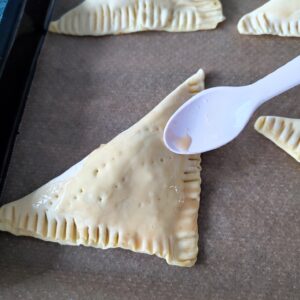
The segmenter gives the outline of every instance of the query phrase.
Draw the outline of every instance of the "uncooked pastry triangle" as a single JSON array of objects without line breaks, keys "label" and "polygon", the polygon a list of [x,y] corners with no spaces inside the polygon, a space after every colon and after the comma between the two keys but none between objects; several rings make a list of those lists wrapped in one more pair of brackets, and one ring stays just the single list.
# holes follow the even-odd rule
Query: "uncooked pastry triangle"
[{"label": "uncooked pastry triangle", "polygon": [[198,232],[197,223],[200,187],[200,155],[186,156],[173,154],[164,146],[162,138],[164,128],[169,118],[184,102],[204,88],[204,72],[200,70],[175,90],[147,115],[130,128],[117,136],[107,144],[95,150],[83,160],[60,176],[51,181],[32,193],[17,201],[5,205],[0,208],[0,230],[7,231],[16,235],[25,235],[62,244],[91,246],[104,249],[118,247],[163,257],[170,264],[181,266],[192,266],[196,261],[198,249]]},{"label": "uncooked pastry triangle", "polygon": [[250,13],[246,15],[239,21],[238,26],[238,31],[242,34],[252,34],[256,35],[269,34],[283,36],[289,36],[300,37],[300,0],[271,0],[264,5]]},{"label": "uncooked pastry triangle", "polygon": [[214,29],[224,18],[222,11],[222,6],[219,0],[85,0],[83,3],[68,12],[58,20],[50,23],[49,31],[53,32],[80,36],[85,35],[98,36],[102,35],[126,33],[149,30],[160,30],[177,32],[203,30],[206,29]]},{"label": "uncooked pastry triangle", "polygon": [[295,119],[279,117],[269,116],[262,116],[257,119],[255,125],[255,129],[260,133],[272,141],[281,148],[289,154],[299,162],[300,162],[300,119]]}]

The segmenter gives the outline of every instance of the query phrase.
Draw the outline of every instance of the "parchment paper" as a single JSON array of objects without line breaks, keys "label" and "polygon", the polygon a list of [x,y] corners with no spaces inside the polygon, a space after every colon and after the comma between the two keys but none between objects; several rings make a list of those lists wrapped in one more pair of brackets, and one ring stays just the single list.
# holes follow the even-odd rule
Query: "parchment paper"
[{"label": "parchment paper", "polygon": [[[253,123],[259,115],[277,115],[300,118],[300,88],[295,89],[262,106],[238,139],[222,148],[202,155],[203,162],[201,204],[199,216],[200,238],[198,263],[192,268],[169,267],[162,259],[119,249],[105,250],[83,247],[63,246],[26,237],[15,237],[7,233],[0,233],[0,299],[126,299],[300,299],[300,164],[253,130]],[[27,194],[61,173],[89,153],[101,143],[105,143],[135,122],[182,82],[199,68],[203,68],[207,74],[206,87],[222,85],[241,85],[251,83],[300,54],[300,39],[292,38],[240,36],[235,28],[240,16],[266,2],[261,0],[223,0],[224,10],[227,20],[214,31],[175,34],[159,32],[152,32],[96,38],[86,37],[82,38],[49,34],[43,48],[14,150],[1,203],[9,202]],[[55,17],[80,1],[57,0]]]}]

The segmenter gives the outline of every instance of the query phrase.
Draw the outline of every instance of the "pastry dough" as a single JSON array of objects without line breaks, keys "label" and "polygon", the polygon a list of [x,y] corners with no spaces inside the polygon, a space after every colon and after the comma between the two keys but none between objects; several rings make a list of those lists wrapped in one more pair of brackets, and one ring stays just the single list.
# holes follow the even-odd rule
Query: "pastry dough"
[{"label": "pastry dough", "polygon": [[218,23],[224,20],[222,12],[222,6],[219,0],[85,0],[83,3],[68,12],[58,20],[50,23],[49,31],[53,32],[74,35],[85,35],[98,36],[102,35],[126,33],[149,30],[160,30],[177,32],[188,31],[194,31],[204,29],[214,29]]},{"label": "pastry dough", "polygon": [[25,235],[62,244],[91,246],[104,249],[118,247],[162,257],[170,264],[181,266],[192,266],[196,261],[198,249],[198,234],[197,223],[200,187],[200,155],[184,156],[171,153],[163,144],[163,130],[169,118],[184,102],[204,88],[204,72],[200,70],[183,83],[147,115],[129,129],[120,134],[107,144],[95,150],[82,161],[61,175],[32,193],[17,201],[5,205],[0,208],[0,230],[7,231],[16,235]]},{"label": "pastry dough", "polygon": [[269,34],[283,36],[291,36],[300,37],[300,0],[271,0],[261,7],[246,15],[239,21],[238,26],[238,31],[242,34],[255,34],[253,35]]},{"label": "pastry dough", "polygon": [[295,119],[279,117],[267,116],[263,116],[258,118],[255,124],[255,129],[273,142],[289,154],[299,162],[300,162],[300,119]]}]

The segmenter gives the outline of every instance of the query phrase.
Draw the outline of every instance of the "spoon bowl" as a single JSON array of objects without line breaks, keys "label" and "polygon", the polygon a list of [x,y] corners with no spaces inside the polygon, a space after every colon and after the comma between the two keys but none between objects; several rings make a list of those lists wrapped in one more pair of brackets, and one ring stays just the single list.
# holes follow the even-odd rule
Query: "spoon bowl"
[{"label": "spoon bowl", "polygon": [[[178,154],[192,154],[201,153],[218,148],[229,142],[233,139],[241,132],[248,122],[251,115],[254,109],[250,100],[244,97],[250,89],[247,87],[220,87],[208,89],[195,96],[178,109],[176,113],[171,117],[166,126],[164,137],[165,143],[170,150]],[[191,138],[189,147],[177,146],[186,136]]]}]

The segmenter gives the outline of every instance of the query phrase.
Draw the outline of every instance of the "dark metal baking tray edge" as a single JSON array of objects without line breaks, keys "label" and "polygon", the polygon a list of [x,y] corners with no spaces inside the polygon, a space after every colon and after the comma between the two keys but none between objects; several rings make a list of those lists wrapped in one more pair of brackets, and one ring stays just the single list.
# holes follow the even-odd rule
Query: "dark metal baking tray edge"
[{"label": "dark metal baking tray edge", "polygon": [[[34,74],[38,57],[44,41],[53,10],[55,0],[28,0],[25,4],[24,8],[18,10],[20,15],[14,19],[11,30],[5,30],[11,34],[5,39],[11,42],[1,77],[0,78],[0,96],[1,102],[0,121],[0,196],[1,196],[15,140],[18,132],[18,128],[22,117],[28,94]],[[10,10],[6,8],[5,13]]]}]

